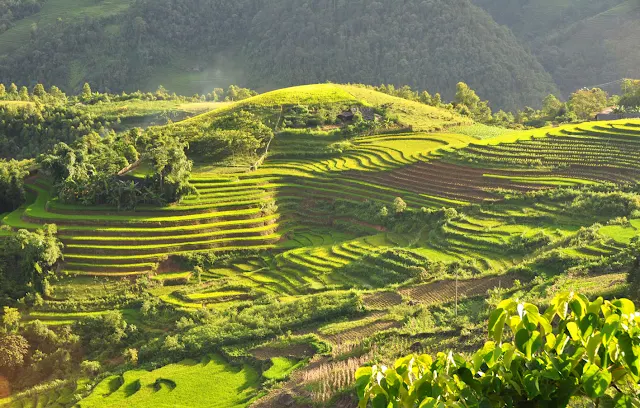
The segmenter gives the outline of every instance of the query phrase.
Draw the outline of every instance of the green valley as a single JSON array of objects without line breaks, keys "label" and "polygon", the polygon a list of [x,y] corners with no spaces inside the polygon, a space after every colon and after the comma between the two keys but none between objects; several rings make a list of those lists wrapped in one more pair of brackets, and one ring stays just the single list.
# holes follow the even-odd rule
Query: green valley
[{"label": "green valley", "polygon": [[[545,329],[547,350],[560,359],[556,341],[585,341],[584,351],[575,345],[575,364],[588,373],[604,361],[624,361],[620,369],[636,364],[614,350],[638,339],[620,319],[633,319],[632,301],[613,300],[625,296],[637,302],[640,247],[640,119],[580,120],[577,116],[619,97],[594,102],[590,91],[576,91],[567,105],[547,97],[544,109],[494,114],[466,84],[459,83],[452,103],[406,88],[324,83],[283,88],[261,94],[234,86],[205,96],[182,97],[161,88],[154,93],[95,93],[87,83],[79,95],[66,95],[56,88],[8,89],[2,94],[0,152],[5,157],[0,166],[0,303],[0,407],[355,407],[365,396],[382,394],[372,373],[386,376],[384,387],[392,387],[411,355],[433,355],[440,371],[438,352],[452,350],[451,361],[465,367],[464,358],[491,346],[500,357],[486,357],[487,368],[504,355],[485,340],[503,337],[501,325],[511,325],[515,336],[505,334],[504,351],[513,339],[519,358],[529,358],[544,346],[533,342]],[[452,384],[468,383],[481,390],[480,361],[471,379],[459,370]],[[586,384],[588,398],[596,394],[591,377],[568,370]],[[630,81],[622,100],[633,101],[640,84]],[[610,352],[592,345],[610,340]],[[539,312],[551,306],[556,321]],[[528,347],[517,330],[527,330]],[[432,366],[421,356],[415,366]],[[529,391],[523,398],[539,398],[540,393]],[[571,407],[585,402],[574,398]]]}]

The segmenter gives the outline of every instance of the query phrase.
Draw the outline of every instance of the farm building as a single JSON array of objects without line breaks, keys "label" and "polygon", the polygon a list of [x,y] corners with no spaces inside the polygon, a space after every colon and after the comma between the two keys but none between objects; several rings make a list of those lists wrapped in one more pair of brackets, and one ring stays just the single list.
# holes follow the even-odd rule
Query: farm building
[{"label": "farm building", "polygon": [[380,115],[376,114],[372,108],[362,107],[353,107],[341,113],[336,116],[343,122],[349,122],[353,121],[354,117],[357,112],[361,113],[364,120],[369,121],[377,120],[382,119]]},{"label": "farm building", "polygon": [[616,107],[609,107],[595,115],[595,120],[600,121],[610,120],[625,119],[636,118],[640,118],[640,112],[616,112]]}]

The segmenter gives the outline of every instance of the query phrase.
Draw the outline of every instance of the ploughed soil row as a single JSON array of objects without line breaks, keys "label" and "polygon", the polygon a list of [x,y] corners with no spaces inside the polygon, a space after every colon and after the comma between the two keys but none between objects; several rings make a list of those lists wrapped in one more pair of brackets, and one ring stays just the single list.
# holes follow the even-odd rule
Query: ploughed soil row
[{"label": "ploughed soil row", "polygon": [[[456,284],[455,280],[444,280],[431,283],[424,284],[400,290],[401,294],[426,305],[431,305],[445,303],[455,300],[456,294]],[[489,289],[493,289],[497,287],[503,287],[507,288],[513,286],[515,280],[521,278],[513,273],[508,275],[496,276],[467,280],[461,280],[457,282],[457,292],[459,297],[462,296],[470,297],[484,295]]]}]

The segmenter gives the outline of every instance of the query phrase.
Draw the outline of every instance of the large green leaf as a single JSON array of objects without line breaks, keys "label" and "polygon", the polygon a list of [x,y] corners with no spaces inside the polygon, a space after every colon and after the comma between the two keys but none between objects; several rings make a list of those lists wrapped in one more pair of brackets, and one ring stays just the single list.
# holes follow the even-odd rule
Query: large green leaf
[{"label": "large green leaf", "polygon": [[598,329],[599,323],[599,319],[597,315],[589,313],[582,318],[579,323],[579,327],[582,334],[582,339],[587,339],[594,331]]},{"label": "large green leaf", "polygon": [[633,345],[633,342],[631,338],[628,333],[623,333],[618,339],[618,343],[620,348],[622,357],[629,369],[632,374],[637,378],[640,374],[640,366],[639,357]]},{"label": "large green leaf", "polygon": [[611,382],[611,374],[606,369],[602,369],[595,364],[587,363],[583,370],[583,374],[581,378],[585,392],[590,398],[598,398],[604,395]]},{"label": "large green leaf", "polygon": [[616,314],[611,314],[606,320],[604,325],[602,329],[602,339],[604,345],[608,345],[614,336],[616,330],[618,330],[620,323],[620,316]]},{"label": "large green leaf", "polygon": [[544,339],[542,337],[541,333],[537,331],[531,332],[531,336],[527,344],[526,349],[526,353],[527,359],[531,359],[534,354],[542,347],[544,343]]},{"label": "large green leaf", "polygon": [[365,397],[366,391],[370,383],[372,374],[372,367],[361,367],[356,370],[355,377],[356,381],[355,385],[357,394],[360,401]]},{"label": "large green leaf", "polygon": [[586,349],[588,358],[590,362],[594,362],[599,348],[601,344],[602,336],[599,332],[590,337],[587,343]]},{"label": "large green leaf", "polygon": [[515,338],[515,342],[516,346],[520,352],[525,353],[526,353],[526,347],[530,339],[530,332],[527,330],[523,328],[516,333]]},{"label": "large green leaf", "polygon": [[618,393],[613,401],[615,408],[640,408],[640,399],[634,396]]},{"label": "large green leaf", "polygon": [[539,379],[537,373],[529,372],[524,375],[524,387],[527,394],[529,398],[534,398],[540,394]]},{"label": "large green leaf", "polygon": [[588,313],[592,313],[596,315],[600,315],[602,304],[603,306],[604,301],[602,297],[598,297],[597,299],[592,302],[590,302],[588,307],[587,310]]},{"label": "large green leaf", "polygon": [[611,302],[614,306],[621,310],[623,314],[630,315],[634,313],[635,313],[635,306],[633,302],[628,299],[617,299]]},{"label": "large green leaf", "polygon": [[570,333],[571,337],[574,341],[579,341],[582,339],[580,330],[576,322],[568,322],[567,325],[567,329]]},{"label": "large green leaf", "polygon": [[504,309],[497,309],[493,312],[492,312],[489,318],[489,335],[495,342],[500,343],[502,339],[503,331],[504,327],[508,314]]}]

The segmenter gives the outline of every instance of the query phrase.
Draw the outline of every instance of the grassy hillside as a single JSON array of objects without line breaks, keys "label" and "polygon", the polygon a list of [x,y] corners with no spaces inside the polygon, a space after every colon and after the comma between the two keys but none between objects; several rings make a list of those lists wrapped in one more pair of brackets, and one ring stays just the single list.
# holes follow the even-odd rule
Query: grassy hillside
[{"label": "grassy hillside", "polygon": [[407,84],[452,98],[457,81],[465,81],[496,107],[512,109],[526,105],[537,105],[548,93],[557,90],[550,77],[530,53],[518,43],[512,33],[496,24],[489,15],[466,0],[430,2],[409,1],[400,9],[393,1],[384,1],[371,8],[368,3],[323,1],[312,7],[285,0],[273,0],[260,4],[247,0],[226,4],[190,0],[129,3],[123,0],[85,4],[84,0],[51,0],[36,14],[17,22],[15,26],[0,36],[1,75],[5,80],[29,84],[36,79],[48,85],[55,84],[66,90],[78,90],[86,80],[102,90],[154,90],[160,82],[170,90],[185,93],[203,93],[235,83],[257,89],[269,89],[296,84],[330,81],[342,82]]},{"label": "grassy hillside", "polygon": [[[248,166],[229,167],[228,162],[198,162],[190,178],[197,191],[172,206],[140,206],[134,211],[119,211],[113,207],[64,204],[53,198],[50,181],[41,175],[27,179],[30,201],[1,219],[8,233],[20,228],[35,229],[46,223],[58,224],[58,236],[64,245],[64,261],[46,299],[21,310],[24,323],[40,320],[48,327],[81,329],[83,323],[119,312],[137,331],[81,358],[101,362],[99,378],[73,367],[65,383],[56,383],[0,401],[7,406],[153,406],[172,405],[242,407],[286,406],[292,400],[315,406],[352,406],[355,367],[374,360],[386,363],[408,352],[431,352],[449,348],[465,351],[484,340],[484,323],[491,307],[505,297],[516,296],[542,304],[560,290],[580,290],[591,296],[613,297],[630,292],[626,278],[635,258],[631,256],[640,225],[640,200],[635,189],[640,178],[640,120],[583,123],[532,130],[508,131],[480,126],[450,112],[349,85],[321,84],[282,89],[233,103],[161,128],[167,133],[185,136],[185,129],[211,131],[211,124],[244,111],[262,119],[275,133],[263,163],[250,171]],[[315,114],[337,115],[347,108],[372,109],[390,122],[390,127],[346,135],[349,123],[314,124]],[[202,152],[188,151],[192,157],[200,159]]]}]

